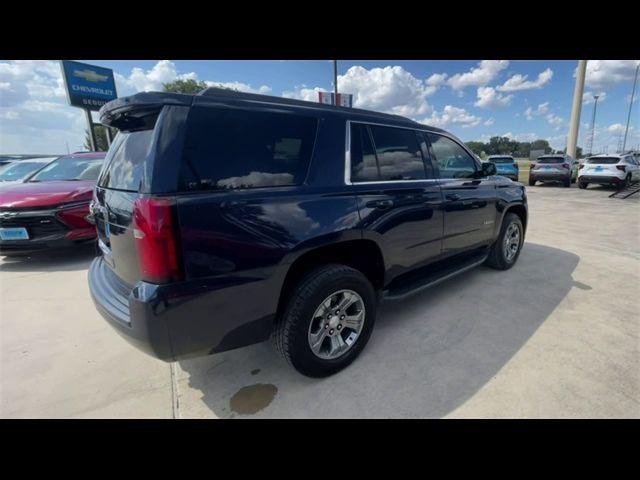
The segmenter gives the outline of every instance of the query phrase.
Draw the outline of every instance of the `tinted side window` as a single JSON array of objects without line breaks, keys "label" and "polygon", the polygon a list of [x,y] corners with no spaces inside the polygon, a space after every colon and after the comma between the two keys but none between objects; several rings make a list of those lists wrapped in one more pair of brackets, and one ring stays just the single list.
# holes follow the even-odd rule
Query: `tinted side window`
[{"label": "tinted side window", "polygon": [[378,181],[380,178],[378,166],[375,154],[368,130],[366,125],[353,123],[351,126],[351,179],[356,182],[373,181]]},{"label": "tinted side window", "polygon": [[305,179],[316,135],[317,122],[315,118],[291,114],[196,107],[190,111],[179,185],[180,190],[213,190],[281,186],[301,184]]},{"label": "tinted side window", "polygon": [[104,166],[98,180],[98,185],[102,187],[131,191],[138,191],[143,172],[144,163],[150,152],[153,135],[153,129],[134,132],[119,132],[109,150],[104,162]]},{"label": "tinted side window", "polygon": [[414,130],[370,125],[380,172],[380,176],[382,181],[426,179],[424,164],[416,132]]},{"label": "tinted side window", "polygon": [[476,164],[472,157],[457,143],[446,137],[435,134],[429,134],[430,139],[434,156],[439,168],[441,178],[474,178],[476,171]]}]

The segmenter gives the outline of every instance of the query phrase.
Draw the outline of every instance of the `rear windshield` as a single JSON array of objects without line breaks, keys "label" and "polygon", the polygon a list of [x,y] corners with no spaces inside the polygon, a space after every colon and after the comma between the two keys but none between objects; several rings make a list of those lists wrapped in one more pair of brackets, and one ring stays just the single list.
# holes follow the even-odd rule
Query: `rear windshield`
[{"label": "rear windshield", "polygon": [[620,160],[619,158],[613,157],[600,157],[598,158],[592,158],[588,159],[585,163],[590,164],[617,164]]},{"label": "rear windshield", "polygon": [[197,107],[192,109],[189,115],[183,162],[180,175],[179,186],[180,191],[197,190],[220,190],[294,185],[301,184],[305,179],[315,140],[317,122],[316,118],[284,113],[265,112]]},{"label": "rear windshield", "polygon": [[98,177],[102,165],[104,160],[103,159],[75,157],[62,157],[49,164],[41,170],[28,181],[32,182],[55,181],[66,181],[91,180],[95,181]]},{"label": "rear windshield", "polygon": [[514,163],[514,159],[510,157],[492,157],[488,159],[488,160],[493,163],[500,164]]},{"label": "rear windshield", "polygon": [[565,162],[563,157],[549,157],[547,158],[539,158],[536,163],[543,164],[556,164]]},{"label": "rear windshield", "polygon": [[105,166],[98,181],[99,187],[128,191],[138,191],[143,172],[144,164],[151,148],[153,133],[152,129],[130,132],[119,132],[110,148],[105,161]]}]

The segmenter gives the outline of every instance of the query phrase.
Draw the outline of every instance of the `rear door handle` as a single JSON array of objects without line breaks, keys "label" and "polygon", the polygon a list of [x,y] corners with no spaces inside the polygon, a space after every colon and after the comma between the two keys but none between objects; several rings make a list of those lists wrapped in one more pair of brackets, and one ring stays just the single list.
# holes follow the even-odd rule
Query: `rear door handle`
[{"label": "rear door handle", "polygon": [[387,199],[383,199],[385,200],[380,200],[370,201],[366,203],[366,206],[370,208],[375,208],[383,210],[387,209],[392,207],[394,203],[393,200]]},{"label": "rear door handle", "polygon": [[446,196],[447,200],[455,201],[460,200],[460,195],[458,194],[453,193],[451,194],[447,194]]}]

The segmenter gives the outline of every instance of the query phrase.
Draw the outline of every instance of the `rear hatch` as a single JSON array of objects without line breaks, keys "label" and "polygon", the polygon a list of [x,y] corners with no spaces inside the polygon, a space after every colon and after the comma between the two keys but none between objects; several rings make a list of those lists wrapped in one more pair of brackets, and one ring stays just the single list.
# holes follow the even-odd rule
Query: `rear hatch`
[{"label": "rear hatch", "polygon": [[517,170],[517,166],[513,158],[509,157],[493,157],[488,160],[496,165],[496,169],[498,173],[502,172],[503,173],[515,173]]},{"label": "rear hatch", "polygon": [[616,165],[620,162],[620,158],[616,157],[593,157],[586,160],[581,171],[582,174],[587,175],[618,176],[621,172]]},{"label": "rear hatch", "polygon": [[567,171],[569,165],[565,161],[564,157],[548,157],[544,158],[538,158],[534,165],[532,169],[537,173],[563,173]]},{"label": "rear hatch", "polygon": [[[185,116],[192,96],[169,94],[145,94],[119,99],[104,106],[100,113],[102,123],[120,129],[109,150],[99,177],[91,207],[91,214],[96,225],[99,246],[106,264],[122,282],[131,287],[141,279],[161,283],[170,279],[157,270],[172,264],[171,253],[164,247],[175,247],[174,238],[162,238],[169,233],[174,233],[177,222],[171,196],[177,182],[177,174],[169,168],[164,168],[159,158],[182,148],[174,144],[180,136],[176,129],[176,117]],[[162,258],[163,264],[147,265],[143,260],[150,254]],[[154,169],[160,172],[164,178],[154,180]],[[181,115],[175,115],[175,109],[180,109]],[[180,159],[175,159],[176,169]]]}]

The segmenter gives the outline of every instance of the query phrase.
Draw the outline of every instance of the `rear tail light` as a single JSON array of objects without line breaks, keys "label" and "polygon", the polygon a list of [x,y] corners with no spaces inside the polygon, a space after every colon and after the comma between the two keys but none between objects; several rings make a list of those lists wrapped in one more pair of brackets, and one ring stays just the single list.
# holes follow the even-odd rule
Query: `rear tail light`
[{"label": "rear tail light", "polygon": [[626,165],[616,165],[616,168],[621,171],[626,172]]},{"label": "rear tail light", "polygon": [[182,266],[179,254],[176,232],[175,201],[171,199],[146,197],[139,198],[134,202],[133,213],[133,231],[142,279],[152,283],[165,283],[183,278]]},{"label": "rear tail light", "polygon": [[579,167],[579,169],[582,169],[584,166],[584,164],[580,164]]},{"label": "rear tail light", "polygon": [[86,218],[89,213],[89,204],[82,205],[70,208],[64,209],[56,213],[56,217],[65,224],[74,229],[93,227],[90,223],[88,223]]},{"label": "rear tail light", "polygon": [[530,169],[533,170],[536,166],[536,164],[535,163],[531,163],[530,165]]},{"label": "rear tail light", "polygon": [[570,164],[564,163],[562,165],[563,168],[568,169],[569,169],[570,166],[568,165]]}]

